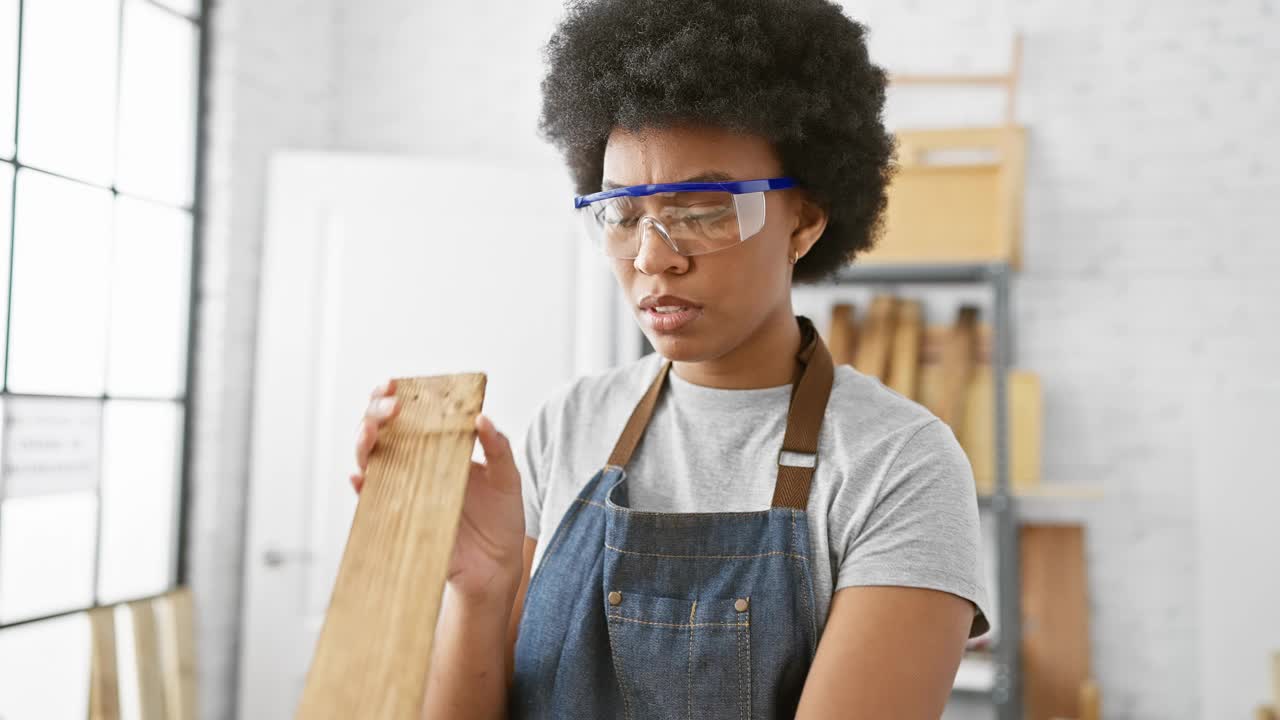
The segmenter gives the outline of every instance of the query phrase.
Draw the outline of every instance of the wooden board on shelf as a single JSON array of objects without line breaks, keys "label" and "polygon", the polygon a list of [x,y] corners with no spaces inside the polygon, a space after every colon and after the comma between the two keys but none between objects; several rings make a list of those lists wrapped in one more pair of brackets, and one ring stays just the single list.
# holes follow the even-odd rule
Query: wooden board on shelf
[{"label": "wooden board on shelf", "polygon": [[1021,213],[1025,156],[1025,131],[1018,126],[1007,127],[902,131],[897,133],[899,169],[888,190],[884,234],[871,252],[858,257],[861,264],[909,263],[915,262],[950,263],[1007,261],[1015,270],[1021,267]]},{"label": "wooden board on shelf", "polygon": [[1075,525],[1025,525],[1020,528],[1020,552],[1022,627],[1022,659],[1025,717],[1029,720],[1047,720],[1057,717],[1079,717],[1080,687],[1090,679],[1090,630],[1083,527]]},{"label": "wooden board on shelf", "polygon": [[459,520],[475,437],[473,422],[482,405],[486,378],[481,373],[397,380],[396,394],[402,410],[383,432],[373,452],[330,603],[296,717],[300,720],[363,718],[406,720],[418,717],[425,689],[430,653],[448,565]]},{"label": "wooden board on shelf", "polygon": [[832,306],[831,318],[826,340],[834,364],[838,366],[852,363],[855,338],[855,306],[845,303],[839,303]]},{"label": "wooden board on shelf", "polygon": [[935,414],[950,426],[958,434],[962,432],[965,406],[976,363],[976,339],[977,309],[970,306],[961,307],[943,348],[938,371],[940,378]]},{"label": "wooden board on shelf", "polygon": [[[993,492],[995,483],[994,398],[990,360],[991,327],[981,323],[975,330],[974,360],[976,364],[967,393],[962,420],[952,428],[970,460],[980,494]],[[1011,489],[1028,493],[1041,485],[1043,398],[1038,375],[1024,370],[1010,369],[1007,375],[1009,418],[1009,452]],[[952,327],[935,325],[924,328],[921,344],[919,376],[916,400],[941,417],[942,403],[942,355],[953,331]]]},{"label": "wooden board on shelf", "polygon": [[918,395],[918,381],[920,365],[920,356],[923,328],[923,313],[920,301],[903,299],[899,301],[897,322],[893,338],[887,385],[907,398],[916,399]]},{"label": "wooden board on shelf", "polygon": [[[1042,453],[1042,432],[1043,402],[1039,376],[1023,370],[1010,370],[1006,376],[1010,483],[1013,490],[1029,490],[1039,485]],[[957,437],[969,458],[979,492],[985,494],[994,492],[996,472],[995,463],[995,406],[993,376],[991,366],[982,366],[974,373],[965,407],[965,417]]]},{"label": "wooden board on shelf", "polygon": [[859,339],[853,361],[853,366],[862,373],[882,379],[887,378],[888,367],[897,314],[897,298],[886,293],[874,297],[859,333]]}]

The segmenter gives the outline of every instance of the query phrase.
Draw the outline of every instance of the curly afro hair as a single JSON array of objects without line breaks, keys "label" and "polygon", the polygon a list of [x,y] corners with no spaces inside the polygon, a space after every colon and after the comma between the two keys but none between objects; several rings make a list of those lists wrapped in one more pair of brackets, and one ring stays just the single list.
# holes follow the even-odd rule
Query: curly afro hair
[{"label": "curly afro hair", "polygon": [[613,128],[633,130],[682,124],[704,125],[760,135],[774,144],[786,174],[796,178],[830,216],[823,237],[795,267],[796,281],[821,281],[875,244],[892,172],[893,139],[883,126],[886,74],[868,58],[865,27],[847,18],[834,3],[822,0],[571,0],[564,20],[545,48],[548,70],[543,82],[542,133],[564,153],[579,194],[600,190],[606,141]]}]

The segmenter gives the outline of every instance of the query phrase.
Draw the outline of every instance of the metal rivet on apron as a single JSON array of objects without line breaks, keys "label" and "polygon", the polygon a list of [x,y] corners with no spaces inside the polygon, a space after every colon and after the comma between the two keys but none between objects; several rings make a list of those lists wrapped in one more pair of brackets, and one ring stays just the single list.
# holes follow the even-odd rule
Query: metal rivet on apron
[{"label": "metal rivet on apron", "polygon": [[734,607],[737,612],[745,612],[748,608],[749,603],[747,599],[740,599],[735,600]]},{"label": "metal rivet on apron", "polygon": [[622,594],[618,591],[611,591],[608,596],[608,601],[611,606],[619,606],[622,600]]}]

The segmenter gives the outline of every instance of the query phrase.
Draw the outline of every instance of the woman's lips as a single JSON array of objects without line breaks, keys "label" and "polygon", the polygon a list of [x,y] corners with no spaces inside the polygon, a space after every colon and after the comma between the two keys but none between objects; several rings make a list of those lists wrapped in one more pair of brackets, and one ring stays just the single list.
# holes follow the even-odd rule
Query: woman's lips
[{"label": "woman's lips", "polygon": [[702,314],[702,308],[690,306],[660,306],[642,309],[642,313],[646,323],[654,332],[665,333],[674,332],[686,326]]}]

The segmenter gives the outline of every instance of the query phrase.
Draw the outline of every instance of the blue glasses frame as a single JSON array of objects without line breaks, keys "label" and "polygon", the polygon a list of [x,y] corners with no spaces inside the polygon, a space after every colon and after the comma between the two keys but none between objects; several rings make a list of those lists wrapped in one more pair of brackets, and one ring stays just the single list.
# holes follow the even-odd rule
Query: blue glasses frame
[{"label": "blue glasses frame", "polygon": [[777,177],[773,178],[725,182],[685,182],[638,185],[616,188],[583,196],[575,196],[574,203],[575,209],[580,209],[597,202],[617,197],[640,197],[669,192],[688,192],[719,191],[737,195],[793,188],[798,184],[791,177]]}]

